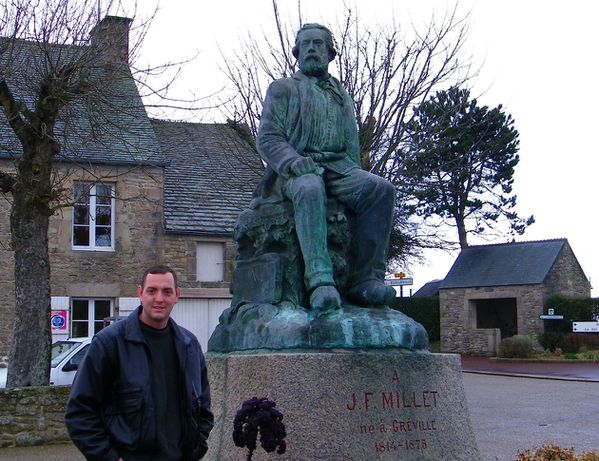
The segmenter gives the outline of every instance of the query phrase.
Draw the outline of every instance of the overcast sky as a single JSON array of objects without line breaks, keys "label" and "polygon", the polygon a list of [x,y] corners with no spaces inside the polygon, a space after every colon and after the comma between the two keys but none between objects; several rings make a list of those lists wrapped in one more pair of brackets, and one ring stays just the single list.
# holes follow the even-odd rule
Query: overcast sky
[{"label": "overcast sky", "polygon": [[[599,126],[597,112],[599,108],[598,82],[599,3],[591,0],[554,1],[550,0],[505,0],[501,1],[468,0],[458,2],[461,14],[470,12],[470,32],[468,46],[475,60],[484,63],[472,91],[480,103],[493,107],[502,104],[506,112],[512,115],[520,135],[520,162],[516,169],[514,190],[518,197],[517,211],[522,216],[535,215],[536,223],[518,240],[538,240],[556,238],[567,238],[583,269],[595,287],[592,295],[599,296],[598,202],[599,164],[598,148]],[[187,0],[162,0],[143,49],[143,58],[158,63],[197,55],[195,61],[187,67],[179,84],[196,94],[207,94],[220,86],[224,79],[219,70],[220,56],[217,45],[226,50],[233,49],[238,37],[249,31],[257,34],[272,21],[271,0],[225,0],[206,2]],[[399,21],[423,22],[452,8],[456,2],[435,0],[354,0],[363,22],[384,22],[393,16]],[[427,264],[404,269],[414,278],[413,291],[432,279],[445,277],[457,254],[427,253]],[[342,8],[343,0],[302,0],[302,11],[306,22],[334,23],[336,11]],[[283,16],[295,13],[298,3],[294,0],[279,0]]]}]

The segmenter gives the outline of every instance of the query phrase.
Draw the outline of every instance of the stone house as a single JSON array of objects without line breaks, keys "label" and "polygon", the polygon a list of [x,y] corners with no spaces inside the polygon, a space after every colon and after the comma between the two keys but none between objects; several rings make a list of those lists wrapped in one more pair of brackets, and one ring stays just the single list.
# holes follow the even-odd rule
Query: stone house
[{"label": "stone house", "polygon": [[[60,126],[65,142],[55,165],[61,184],[73,206],[61,208],[50,218],[49,247],[51,270],[51,300],[53,340],[69,336],[90,336],[102,328],[106,317],[126,315],[138,305],[136,290],[141,273],[149,266],[161,263],[172,265],[179,274],[183,295],[174,317],[196,333],[204,346],[222,310],[230,304],[229,288],[234,258],[232,231],[236,216],[250,201],[251,193],[261,174],[262,163],[233,125],[221,124],[195,124],[152,120],[148,117],[127,63],[130,19],[106,16],[92,32],[91,43],[104,40],[110,44],[109,59],[120,59],[127,71],[117,85],[116,99],[120,105],[103,133],[91,133],[90,122],[83,117],[76,123],[80,131],[69,130],[65,122]],[[0,305],[0,361],[8,355],[14,318],[14,258],[10,246],[10,193],[0,196],[0,260],[5,268],[0,275],[0,287],[5,295]],[[0,170],[12,171],[19,146],[4,117],[0,113]],[[28,67],[13,76],[17,79],[27,79]],[[19,42],[16,47],[27,51],[31,43]],[[16,95],[29,102],[32,98],[25,93]]]},{"label": "stone house", "polygon": [[218,323],[219,316],[230,304],[231,299],[230,286],[236,253],[234,242],[232,238],[234,225],[238,215],[249,204],[253,190],[263,173],[263,165],[256,152],[250,148],[234,125],[222,124],[203,124],[152,120],[152,124],[166,161],[164,188],[164,213],[160,237],[164,260],[177,271],[181,288],[181,298],[173,314],[174,319],[194,332],[205,349],[210,335]]},{"label": "stone house", "polygon": [[489,355],[495,355],[501,339],[515,335],[539,334],[544,332],[544,321],[540,319],[547,300],[551,295],[558,294],[569,297],[589,298],[591,286],[566,239],[548,240],[477,246],[463,248],[445,279],[439,284],[441,336],[441,351],[448,352]]}]

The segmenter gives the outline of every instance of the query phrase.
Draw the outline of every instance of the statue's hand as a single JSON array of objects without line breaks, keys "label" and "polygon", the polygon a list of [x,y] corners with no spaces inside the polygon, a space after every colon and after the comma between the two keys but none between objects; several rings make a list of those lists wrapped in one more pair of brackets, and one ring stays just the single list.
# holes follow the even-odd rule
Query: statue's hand
[{"label": "statue's hand", "polygon": [[315,163],[312,158],[306,157],[301,157],[295,160],[294,160],[290,167],[290,170],[293,175],[297,177],[307,174],[316,173],[317,169],[317,165]]}]

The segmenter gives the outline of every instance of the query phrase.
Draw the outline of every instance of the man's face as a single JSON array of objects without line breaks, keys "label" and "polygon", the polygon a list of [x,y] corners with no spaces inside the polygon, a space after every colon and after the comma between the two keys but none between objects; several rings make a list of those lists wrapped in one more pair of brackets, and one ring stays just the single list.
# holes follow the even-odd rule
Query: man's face
[{"label": "man's face", "polygon": [[175,287],[174,279],[172,273],[158,274],[148,274],[146,278],[144,286],[139,286],[137,291],[141,301],[142,309],[140,320],[144,323],[154,328],[162,329],[167,325],[170,314],[180,295],[180,290]]},{"label": "man's face", "polygon": [[325,39],[325,31],[317,29],[308,29],[300,33],[298,37],[298,57],[300,70],[305,74],[311,76],[321,76],[325,75],[328,69],[329,59],[329,51]]}]

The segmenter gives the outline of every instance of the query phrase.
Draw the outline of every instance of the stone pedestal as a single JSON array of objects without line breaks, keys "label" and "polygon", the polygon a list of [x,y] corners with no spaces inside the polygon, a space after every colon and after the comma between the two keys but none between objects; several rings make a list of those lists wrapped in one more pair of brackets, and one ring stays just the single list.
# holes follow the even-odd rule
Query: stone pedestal
[{"label": "stone pedestal", "polygon": [[209,440],[209,449],[206,459],[211,461],[244,460],[247,450],[235,446],[232,440],[233,420],[243,401],[255,396],[268,398],[276,402],[278,410],[283,413],[287,434],[287,451],[284,455],[268,454],[258,445],[252,460],[335,461],[397,460],[430,460],[475,461],[480,459],[470,421],[462,380],[459,355],[406,352],[398,349],[384,349],[365,352],[344,350],[310,353],[299,351],[260,354],[238,353],[225,354],[209,353],[207,357],[215,424]]}]

